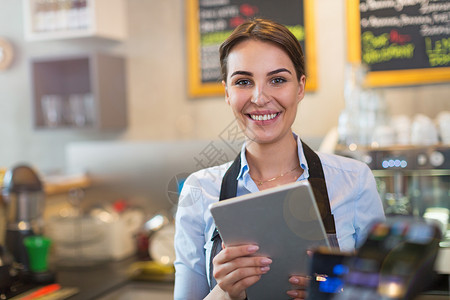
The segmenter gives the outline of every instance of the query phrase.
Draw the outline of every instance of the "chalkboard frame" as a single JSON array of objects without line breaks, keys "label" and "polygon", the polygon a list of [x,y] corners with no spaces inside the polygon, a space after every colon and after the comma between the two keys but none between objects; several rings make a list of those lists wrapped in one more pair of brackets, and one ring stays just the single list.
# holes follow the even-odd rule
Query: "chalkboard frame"
[{"label": "chalkboard frame", "polygon": [[[188,93],[190,98],[214,96],[224,96],[224,90],[221,82],[215,83],[205,83],[201,82],[201,77],[200,58],[198,51],[200,43],[199,14],[199,0],[187,0],[186,3],[187,57],[188,79]],[[307,80],[305,90],[307,92],[315,91],[318,85],[317,80],[317,62],[316,45],[314,7],[314,0],[303,0],[304,21],[305,33],[305,49],[303,49],[305,53],[305,63],[307,75]]]},{"label": "chalkboard frame", "polygon": [[[437,68],[426,68],[403,70],[377,71],[372,71],[368,73],[365,82],[368,87],[377,87],[402,86],[426,84],[438,83],[450,81],[450,67],[441,67]],[[360,0],[347,0],[346,6],[347,16],[347,60],[351,63],[361,63],[362,60],[361,45],[360,12]]]}]

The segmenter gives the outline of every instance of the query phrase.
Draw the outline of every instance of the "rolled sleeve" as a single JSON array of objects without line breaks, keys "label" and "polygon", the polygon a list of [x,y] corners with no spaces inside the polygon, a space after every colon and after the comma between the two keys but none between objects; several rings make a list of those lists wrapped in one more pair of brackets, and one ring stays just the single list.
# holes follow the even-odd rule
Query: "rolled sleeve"
[{"label": "rolled sleeve", "polygon": [[201,192],[198,191],[199,188],[194,185],[188,184],[193,180],[188,178],[180,195],[179,205],[177,210],[175,223],[176,229],[174,244],[175,248],[176,258],[174,265],[176,270],[175,275],[174,299],[193,299],[191,300],[203,299],[209,292],[209,288],[206,275],[205,263],[206,263],[204,247],[203,247],[205,240],[204,233],[203,204],[200,198],[196,199],[196,197],[202,197]]},{"label": "rolled sleeve", "polygon": [[355,226],[356,236],[355,240],[357,248],[362,245],[366,238],[372,224],[377,221],[384,221],[385,217],[382,203],[378,194],[374,177],[371,171],[367,165],[363,164],[361,168],[359,183],[359,193],[355,205]]},{"label": "rolled sleeve", "polygon": [[320,158],[323,166],[332,211],[335,221],[337,237],[341,251],[352,251],[359,247],[365,240],[368,232],[372,223],[376,221],[385,219],[382,204],[376,186],[374,177],[369,167],[365,164],[359,161],[353,159],[327,154],[320,154]]}]

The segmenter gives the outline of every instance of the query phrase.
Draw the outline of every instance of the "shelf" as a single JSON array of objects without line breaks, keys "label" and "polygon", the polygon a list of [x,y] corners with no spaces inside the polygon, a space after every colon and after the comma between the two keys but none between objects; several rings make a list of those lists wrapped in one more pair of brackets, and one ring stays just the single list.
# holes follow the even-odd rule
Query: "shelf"
[{"label": "shelf", "polygon": [[24,26],[24,33],[26,41],[33,41],[54,40],[89,37],[97,37],[111,39],[121,41],[127,37],[126,0],[23,0]]},{"label": "shelf", "polygon": [[67,193],[71,190],[76,189],[84,189],[89,187],[93,184],[90,178],[84,175],[79,175],[77,176],[66,176],[48,177],[44,178],[44,188],[45,194],[49,196],[58,194]]},{"label": "shelf", "polygon": [[[44,190],[46,195],[55,195],[69,192],[70,190],[77,189],[84,189],[92,186],[93,182],[91,178],[86,175],[82,174],[83,175],[70,175],[48,176],[43,178],[43,182]],[[0,191],[3,183],[3,177],[6,172],[6,168],[0,168]],[[0,192],[0,203],[2,199],[2,194]]]},{"label": "shelf", "polygon": [[392,177],[397,174],[400,173],[404,176],[426,177],[437,177],[450,176],[450,170],[446,169],[427,169],[423,170],[420,169],[416,170],[372,170],[374,177]]},{"label": "shelf", "polygon": [[125,62],[123,58],[99,53],[91,53],[60,57],[41,57],[31,59],[31,65],[33,113],[34,129],[106,129],[116,130],[125,129],[127,122],[126,97]]},{"label": "shelf", "polygon": [[450,144],[445,144],[441,142],[433,145],[397,145],[382,147],[374,147],[358,145],[355,145],[355,148],[352,150],[347,146],[340,144],[336,146],[336,152],[359,152],[382,151],[391,151],[389,152],[398,151],[423,150],[439,148],[446,149],[450,149]]}]

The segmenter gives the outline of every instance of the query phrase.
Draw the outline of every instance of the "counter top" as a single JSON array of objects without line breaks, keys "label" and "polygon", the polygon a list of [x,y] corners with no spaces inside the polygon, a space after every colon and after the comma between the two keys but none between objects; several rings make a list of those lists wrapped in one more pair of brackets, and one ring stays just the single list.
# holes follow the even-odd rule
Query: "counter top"
[{"label": "counter top", "polygon": [[[97,299],[117,290],[131,282],[126,273],[129,266],[137,260],[134,256],[123,260],[109,262],[89,267],[77,267],[63,268],[61,267],[57,269],[57,282],[63,287],[75,287],[79,289],[78,293],[68,298],[71,300],[84,300]],[[172,289],[173,282],[144,282],[144,284],[155,286],[155,287],[162,286]]]},{"label": "counter top", "polygon": [[[137,260],[135,257],[130,257],[123,260],[117,261],[110,261],[89,266],[75,266],[51,268],[55,273],[56,281],[61,287],[54,295],[48,294],[50,300],[55,298],[59,292],[65,294],[62,299],[75,300],[92,300],[105,299],[103,300],[118,299],[117,295],[131,295],[136,292],[141,293],[143,292],[152,299],[152,295],[164,295],[166,299],[173,299],[173,281],[159,282],[161,281],[137,281],[129,279],[127,272],[130,265]],[[43,286],[31,284],[18,284],[15,292],[10,293],[7,297],[13,297],[13,299],[20,299],[38,290]],[[123,297],[120,299],[132,299],[135,297]],[[75,294],[72,292],[76,290]],[[68,297],[66,291],[70,296]]]},{"label": "counter top", "polygon": [[79,289],[79,292],[67,299],[76,300],[81,300],[96,299],[101,295],[105,294],[128,281],[128,279],[125,273],[128,267],[136,258],[129,258],[124,260],[105,263],[87,267],[63,267],[57,268],[56,274],[56,281],[63,287],[75,287]]}]

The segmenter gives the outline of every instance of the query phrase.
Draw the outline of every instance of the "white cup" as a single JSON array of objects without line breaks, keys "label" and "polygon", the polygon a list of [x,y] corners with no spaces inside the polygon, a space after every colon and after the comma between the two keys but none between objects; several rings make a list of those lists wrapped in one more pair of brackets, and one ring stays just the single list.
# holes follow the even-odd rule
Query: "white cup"
[{"label": "white cup", "polygon": [[438,126],[441,139],[442,143],[445,144],[450,145],[450,111],[443,111],[438,114],[438,115],[436,119],[437,126]]},{"label": "white cup", "polygon": [[422,114],[417,114],[414,118],[411,128],[411,140],[412,144],[419,145],[433,145],[438,143],[438,132],[436,127],[430,118]]},{"label": "white cup", "polygon": [[396,142],[396,136],[395,131],[391,126],[385,125],[378,125],[375,129],[372,138],[372,146],[385,147],[391,146],[395,144]]},{"label": "white cup", "polygon": [[405,115],[395,115],[397,116],[393,116],[391,120],[391,124],[396,133],[396,143],[400,145],[409,145],[411,142],[411,121],[409,117]]}]

